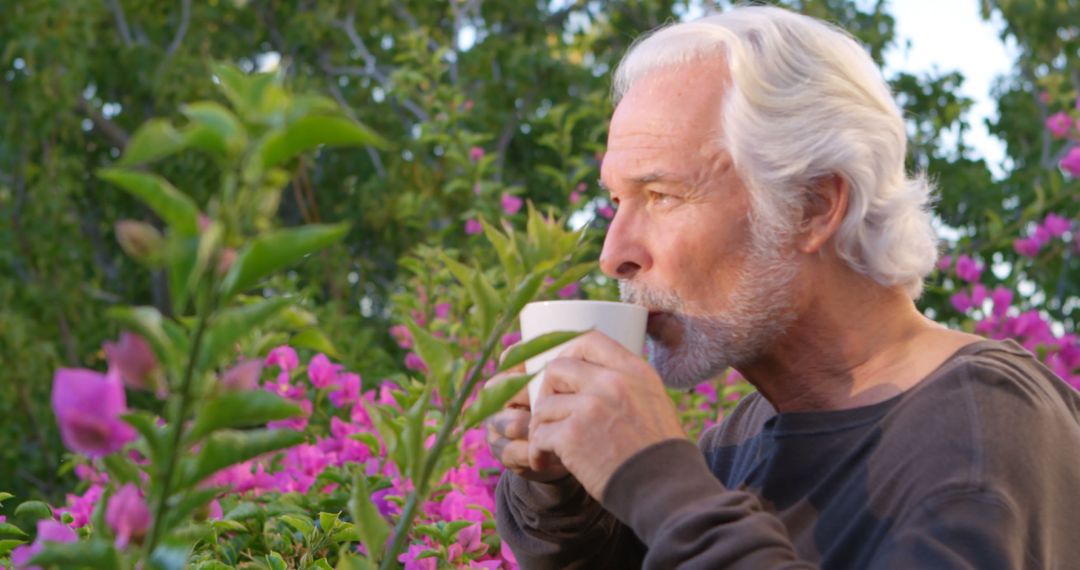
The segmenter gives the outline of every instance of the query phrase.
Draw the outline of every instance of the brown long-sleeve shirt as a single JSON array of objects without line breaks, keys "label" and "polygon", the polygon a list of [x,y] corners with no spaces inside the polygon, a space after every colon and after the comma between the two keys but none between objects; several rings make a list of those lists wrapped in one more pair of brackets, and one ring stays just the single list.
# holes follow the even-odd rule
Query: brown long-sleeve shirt
[{"label": "brown long-sleeve shirt", "polygon": [[550,486],[528,481],[507,472],[497,491],[497,526],[523,568],[811,568],[1075,568],[1080,559],[1080,395],[1013,342],[982,341],[963,348],[911,390],[878,404],[850,410],[778,414],[760,395],[749,395],[723,424],[704,433],[698,447],[685,440],[668,440],[639,452],[616,471],[598,503],[571,478]]}]

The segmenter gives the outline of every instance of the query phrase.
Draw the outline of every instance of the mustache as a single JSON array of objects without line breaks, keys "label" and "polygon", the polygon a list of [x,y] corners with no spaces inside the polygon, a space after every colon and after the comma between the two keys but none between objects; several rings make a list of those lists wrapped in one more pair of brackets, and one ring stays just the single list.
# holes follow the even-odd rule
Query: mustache
[{"label": "mustache", "polygon": [[624,280],[619,282],[620,299],[625,302],[644,306],[652,310],[675,313],[681,312],[684,306],[682,301],[675,293],[651,290],[639,284]]}]

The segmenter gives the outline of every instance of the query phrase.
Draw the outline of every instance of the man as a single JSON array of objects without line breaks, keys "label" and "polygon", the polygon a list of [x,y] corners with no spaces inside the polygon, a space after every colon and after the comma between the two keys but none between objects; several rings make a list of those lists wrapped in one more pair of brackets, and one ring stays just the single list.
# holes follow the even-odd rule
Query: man
[{"label": "man", "polygon": [[[618,208],[600,256],[604,273],[620,280],[624,299],[649,307],[650,365],[598,332],[579,337],[547,366],[544,387],[531,410],[524,392],[488,424],[493,453],[508,467],[498,489],[499,532],[524,568],[1040,568],[1073,566],[1080,560],[1080,493],[1080,397],[1015,343],[990,341],[941,327],[921,315],[913,303],[937,255],[927,207],[932,191],[925,179],[904,177],[905,127],[900,113],[873,62],[852,38],[825,23],[775,8],[749,7],[661,29],[631,48],[615,75],[616,102],[601,176]],[[757,387],[722,425],[706,432],[697,447],[687,441],[663,385],[689,387],[732,366]]]}]

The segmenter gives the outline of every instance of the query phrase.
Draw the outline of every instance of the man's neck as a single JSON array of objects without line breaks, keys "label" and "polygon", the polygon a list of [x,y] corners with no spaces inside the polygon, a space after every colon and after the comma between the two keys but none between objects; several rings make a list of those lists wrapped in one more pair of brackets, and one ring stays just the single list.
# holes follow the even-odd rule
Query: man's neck
[{"label": "man's neck", "polygon": [[920,314],[910,299],[900,291],[873,288],[816,298],[801,314],[785,336],[777,340],[765,356],[739,370],[779,412],[847,409],[875,404],[908,390],[929,374],[960,347],[977,338],[947,330]]}]

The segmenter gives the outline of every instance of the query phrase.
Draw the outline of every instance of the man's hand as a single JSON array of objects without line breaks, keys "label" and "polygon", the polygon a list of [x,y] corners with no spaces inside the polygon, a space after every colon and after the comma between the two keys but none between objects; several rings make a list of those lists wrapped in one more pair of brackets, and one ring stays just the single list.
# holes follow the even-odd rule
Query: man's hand
[{"label": "man's hand", "polygon": [[[534,470],[529,466],[529,425],[531,416],[528,391],[526,387],[513,397],[501,411],[487,419],[487,439],[493,456],[499,460],[503,465],[518,475],[530,480],[542,482],[551,482],[565,478],[570,474],[556,458],[550,458],[544,469]],[[524,364],[489,379],[488,385],[503,381],[507,378],[525,373]]]},{"label": "man's hand", "polygon": [[686,437],[675,409],[657,372],[643,360],[604,334],[593,331],[571,341],[558,357],[547,364],[543,384],[533,408],[529,429],[529,465],[536,473],[550,469],[552,457],[556,457],[596,500],[600,500],[607,484],[615,470],[636,453],[653,444],[669,439]]}]

